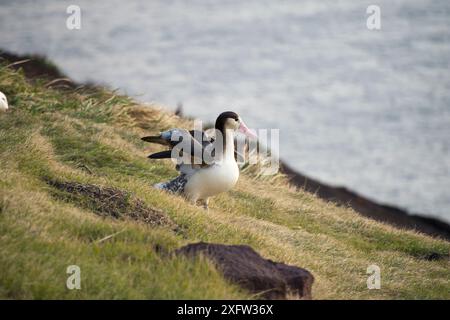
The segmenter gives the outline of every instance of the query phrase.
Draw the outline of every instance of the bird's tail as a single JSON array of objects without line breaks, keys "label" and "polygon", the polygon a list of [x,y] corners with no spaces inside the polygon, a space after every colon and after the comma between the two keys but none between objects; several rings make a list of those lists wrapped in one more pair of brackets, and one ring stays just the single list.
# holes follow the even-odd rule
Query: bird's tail
[{"label": "bird's tail", "polygon": [[182,193],[187,182],[186,176],[183,174],[169,181],[165,182],[161,182],[154,185],[153,186],[154,188],[167,191],[175,194]]}]

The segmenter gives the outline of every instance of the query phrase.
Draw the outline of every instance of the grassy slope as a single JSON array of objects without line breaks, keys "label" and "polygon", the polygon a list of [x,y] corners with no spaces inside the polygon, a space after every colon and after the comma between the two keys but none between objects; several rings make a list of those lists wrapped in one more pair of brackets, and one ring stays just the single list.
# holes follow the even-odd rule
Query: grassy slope
[{"label": "grassy slope", "polygon": [[[450,244],[408,231],[403,231],[365,219],[349,209],[337,207],[301,190],[290,187],[282,175],[267,179],[257,178],[247,169],[235,189],[212,200],[210,212],[188,204],[181,198],[152,189],[151,184],[176,175],[169,162],[147,161],[146,156],[152,147],[140,141],[141,136],[175,125],[190,126],[189,122],[155,108],[139,106],[130,99],[105,90],[80,89],[64,92],[46,88],[43,81],[30,85],[21,74],[0,65],[0,89],[9,97],[12,110],[0,117],[0,298],[144,298],[255,298],[224,281],[212,264],[204,259],[191,261],[162,254],[156,247],[168,251],[188,243],[199,241],[250,245],[265,257],[308,268],[316,278],[313,294],[316,299],[350,298],[450,298],[450,270],[448,260],[428,261],[422,257],[433,252],[445,254],[450,251]],[[45,177],[116,187],[130,191],[151,206],[163,210],[181,227],[176,232],[167,227],[152,228],[144,224],[125,219],[102,218],[79,204],[64,201],[53,196],[54,190],[43,181]],[[82,274],[82,290],[69,291],[65,287],[67,265],[79,264]],[[368,290],[366,269],[370,264],[380,265],[382,273],[382,290]],[[97,240],[118,232],[112,239],[101,242]]]}]

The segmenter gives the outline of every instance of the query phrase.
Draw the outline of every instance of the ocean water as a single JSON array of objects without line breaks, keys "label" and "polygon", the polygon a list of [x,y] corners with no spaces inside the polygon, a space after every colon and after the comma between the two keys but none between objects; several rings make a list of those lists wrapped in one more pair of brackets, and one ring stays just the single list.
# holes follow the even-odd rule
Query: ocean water
[{"label": "ocean water", "polygon": [[[378,202],[399,206],[412,212],[435,216],[450,222],[450,4],[449,0],[345,1],[330,0],[278,1],[181,1],[177,0],[97,1],[78,0],[66,1],[0,1],[0,48],[19,53],[44,53],[76,81],[92,81],[116,88],[143,101],[163,103],[168,109],[175,109],[178,103],[183,103],[184,113],[211,122],[220,112],[230,109],[240,113],[248,125],[254,128],[280,128],[280,158],[303,173],[329,184],[345,186]],[[366,9],[372,3],[381,8],[381,30],[368,30],[366,26]],[[71,4],[79,5],[82,13],[80,30],[66,29],[67,7]]]}]

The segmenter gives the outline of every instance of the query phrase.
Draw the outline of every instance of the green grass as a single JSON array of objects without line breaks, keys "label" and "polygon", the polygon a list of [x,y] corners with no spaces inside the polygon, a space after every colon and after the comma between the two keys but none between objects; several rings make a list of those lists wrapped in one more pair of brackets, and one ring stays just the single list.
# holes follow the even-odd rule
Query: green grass
[{"label": "green grass", "polygon": [[[227,282],[209,261],[203,259],[191,260],[166,254],[185,244],[200,241],[231,244],[248,244],[267,258],[307,268],[315,277],[312,296],[317,299],[450,299],[450,265],[448,260],[428,261],[423,257],[432,253],[446,254],[450,253],[450,244],[421,234],[397,229],[364,218],[347,208],[338,207],[302,190],[294,189],[282,176],[266,179],[256,177],[251,168],[245,169],[235,189],[212,199],[209,212],[189,204],[182,199],[151,188],[151,184],[173,177],[176,173],[169,161],[148,161],[145,156],[155,148],[140,141],[140,137],[173,126],[190,126],[191,122],[160,110],[154,106],[142,106],[128,98],[104,89],[82,88],[60,91],[45,87],[45,81],[29,82],[19,73],[0,65],[0,90],[7,95],[11,105],[10,111],[0,115],[0,299],[40,299],[122,299],[168,299],[251,298],[255,297]],[[135,220],[106,218],[96,214],[96,209],[77,197],[61,197],[53,187],[46,183],[47,179],[94,184],[122,189],[143,200],[148,207],[162,210],[179,228],[164,226],[155,227]],[[81,267],[81,290],[67,290],[66,285],[66,267],[74,264]],[[371,263],[381,267],[382,286],[380,290],[368,290],[366,270]]]}]

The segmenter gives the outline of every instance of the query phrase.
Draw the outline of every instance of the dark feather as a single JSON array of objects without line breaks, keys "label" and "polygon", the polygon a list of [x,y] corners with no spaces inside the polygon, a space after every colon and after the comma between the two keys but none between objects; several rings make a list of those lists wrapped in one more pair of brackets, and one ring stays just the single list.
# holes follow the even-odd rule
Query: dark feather
[{"label": "dark feather", "polygon": [[145,136],[147,137],[142,137],[141,140],[152,143],[162,144],[163,145],[169,145],[169,141],[165,140],[159,136]]},{"label": "dark feather", "polygon": [[152,154],[149,155],[148,158],[153,159],[162,159],[171,158],[171,150],[165,150],[167,151],[163,151]]},{"label": "dark feather", "polygon": [[[141,138],[144,141],[163,145],[168,146],[172,149],[179,143],[185,139],[188,139],[191,143],[191,154],[193,157],[197,156],[193,153],[200,151],[200,154],[203,154],[203,150],[214,142],[214,140],[208,137],[205,132],[198,130],[184,131],[186,130],[179,130],[178,133],[182,134],[176,138],[178,140],[172,140],[172,136],[165,136],[164,139],[162,135],[156,136],[148,136]],[[154,159],[170,158],[171,150],[161,153],[157,153],[149,156],[149,158]]]}]

